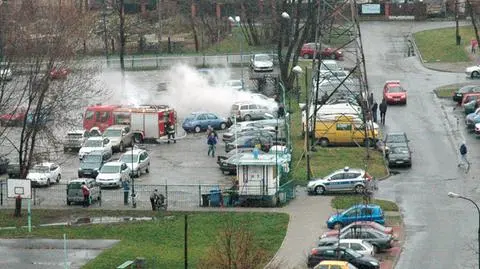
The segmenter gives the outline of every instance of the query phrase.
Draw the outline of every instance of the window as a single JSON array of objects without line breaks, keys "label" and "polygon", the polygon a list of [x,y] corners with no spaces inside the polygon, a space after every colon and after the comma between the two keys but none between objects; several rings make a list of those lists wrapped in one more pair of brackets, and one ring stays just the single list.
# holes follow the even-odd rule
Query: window
[{"label": "window", "polygon": [[336,126],[337,130],[344,131],[352,130],[352,125],[348,123],[337,123]]},{"label": "window", "polygon": [[109,112],[96,112],[96,122],[106,122],[109,118]]},{"label": "window", "polygon": [[207,117],[209,120],[213,120],[218,118],[216,115],[212,114],[208,114]]},{"label": "window", "polygon": [[202,114],[198,116],[197,119],[198,120],[206,120],[206,118],[207,120],[206,115]]},{"label": "window", "polygon": [[242,105],[240,109],[241,110],[247,110],[248,109],[248,105]]},{"label": "window", "polygon": [[349,248],[349,244],[347,243],[340,243],[339,246],[342,247]]},{"label": "window", "polygon": [[368,208],[363,208],[361,209],[361,213],[362,215],[366,215],[369,216],[367,215],[372,215],[373,213],[372,209]]},{"label": "window", "polygon": [[351,243],[350,248],[356,251],[364,251],[365,249],[361,244],[357,243]]},{"label": "window", "polygon": [[346,177],[346,178],[350,179],[354,179],[360,176],[362,174],[358,173],[348,173]]},{"label": "window", "polygon": [[249,109],[257,109],[257,105],[251,104],[253,105],[249,105]]},{"label": "window", "polygon": [[350,217],[355,217],[360,215],[360,211],[356,208],[353,208],[355,209],[352,209],[345,213],[345,216]]},{"label": "window", "polygon": [[95,113],[93,111],[87,110],[85,113],[85,120],[92,120],[94,116]]},{"label": "window", "polygon": [[330,265],[330,269],[342,269],[340,265]]},{"label": "window", "polygon": [[326,258],[334,258],[336,257],[335,252],[336,251],[332,250],[328,249],[329,250],[324,250],[322,254],[323,254],[322,256]]},{"label": "window", "polygon": [[342,173],[340,173],[333,175],[331,178],[331,180],[340,180],[345,178],[344,175],[346,174]]},{"label": "window", "polygon": [[140,156],[140,161],[142,161],[146,159],[146,153],[141,153]]}]

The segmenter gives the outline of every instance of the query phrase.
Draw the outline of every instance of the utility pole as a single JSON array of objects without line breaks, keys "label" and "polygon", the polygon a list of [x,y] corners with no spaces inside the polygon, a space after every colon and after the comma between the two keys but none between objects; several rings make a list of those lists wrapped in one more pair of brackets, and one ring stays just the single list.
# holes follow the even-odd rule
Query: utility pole
[{"label": "utility pole", "polygon": [[455,4],[454,8],[455,14],[455,20],[456,38],[456,45],[459,46],[461,42],[461,38],[459,34],[459,26],[458,9],[458,0],[455,0],[454,4]]},{"label": "utility pole", "polygon": [[[314,112],[312,116],[313,118],[313,124],[312,122],[314,132],[313,133],[313,138],[311,142],[311,150],[316,152],[315,146],[317,142],[315,138],[316,123],[317,117],[317,112],[318,108],[317,108],[319,93],[320,76],[321,58],[321,53],[319,58],[318,56],[318,63],[315,76],[317,77],[315,88],[315,99],[313,100],[314,108]],[[317,57],[317,53],[321,50],[321,38],[319,34],[320,28],[320,21],[321,11],[320,6],[321,0],[317,0],[317,12],[315,38],[315,51],[313,56],[312,65],[312,73],[315,69],[315,65]],[[326,5],[321,5],[324,6]],[[308,87],[307,90],[308,92]]]},{"label": "utility pole", "polygon": [[162,32],[162,21],[161,4],[162,0],[157,0],[157,4],[158,18],[159,27],[158,34],[158,42],[159,50],[161,50]]}]

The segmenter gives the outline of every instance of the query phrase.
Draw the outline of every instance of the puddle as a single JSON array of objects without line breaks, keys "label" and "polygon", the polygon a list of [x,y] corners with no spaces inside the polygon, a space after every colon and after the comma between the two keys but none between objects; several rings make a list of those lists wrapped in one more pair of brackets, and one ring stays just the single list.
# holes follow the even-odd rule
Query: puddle
[{"label": "puddle", "polygon": [[117,223],[125,222],[138,221],[151,221],[157,219],[154,217],[86,217],[82,218],[78,218],[71,223],[72,225],[87,224],[98,224]]}]

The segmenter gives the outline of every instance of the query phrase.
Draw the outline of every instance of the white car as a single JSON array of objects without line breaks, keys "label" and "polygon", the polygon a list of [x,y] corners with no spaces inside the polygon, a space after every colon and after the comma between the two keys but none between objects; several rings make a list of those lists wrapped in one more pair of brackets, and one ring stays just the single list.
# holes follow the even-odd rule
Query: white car
[{"label": "white car", "polygon": [[243,84],[242,80],[228,80],[224,83],[224,87],[235,90],[243,90],[244,88],[244,82]]},{"label": "white car", "polygon": [[107,160],[111,158],[113,153],[112,150],[112,146],[111,141],[107,138],[105,138],[100,136],[96,137],[90,137],[79,150],[79,158],[82,159],[85,155],[90,153],[94,151],[101,151],[104,157],[104,160]]},{"label": "white car", "polygon": [[12,80],[12,70],[10,68],[6,67],[4,67],[0,66],[0,82],[1,80],[5,80],[7,81]]},{"label": "white car", "polygon": [[104,164],[100,170],[96,178],[96,183],[101,187],[121,187],[123,181],[130,181],[130,169],[124,162],[117,161],[113,162],[109,162]]},{"label": "white car", "polygon": [[471,66],[466,68],[465,71],[466,76],[472,78],[480,78],[480,65],[474,65],[476,66]]},{"label": "white car", "polygon": [[61,176],[61,170],[60,166],[54,163],[49,162],[45,162],[40,164],[34,165],[29,171],[27,175],[27,179],[30,180],[33,186],[48,186],[54,183],[59,183]]},{"label": "white car", "polygon": [[149,173],[150,169],[150,158],[146,150],[142,149],[135,148],[129,151],[128,151],[121,156],[120,161],[126,163],[129,168],[131,172],[131,176],[135,176],[138,177],[140,176],[142,172],[147,173]]},{"label": "white car", "polygon": [[271,56],[267,54],[256,54],[252,56],[251,61],[251,67],[254,72],[272,72],[274,68],[273,60]]}]

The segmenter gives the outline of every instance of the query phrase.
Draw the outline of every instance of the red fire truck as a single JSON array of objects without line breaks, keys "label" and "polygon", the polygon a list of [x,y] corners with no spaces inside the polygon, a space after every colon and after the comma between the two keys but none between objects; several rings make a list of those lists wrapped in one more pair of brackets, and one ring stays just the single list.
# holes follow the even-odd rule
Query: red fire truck
[{"label": "red fire truck", "polygon": [[115,124],[130,125],[131,130],[134,132],[135,142],[140,143],[146,140],[155,140],[167,135],[167,123],[169,123],[176,127],[176,113],[174,109],[166,105],[149,105],[131,106],[109,105],[103,105],[99,104],[97,105],[87,107],[83,119],[83,125],[84,129],[89,130],[94,127],[98,127],[102,133],[107,127]]}]

